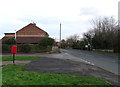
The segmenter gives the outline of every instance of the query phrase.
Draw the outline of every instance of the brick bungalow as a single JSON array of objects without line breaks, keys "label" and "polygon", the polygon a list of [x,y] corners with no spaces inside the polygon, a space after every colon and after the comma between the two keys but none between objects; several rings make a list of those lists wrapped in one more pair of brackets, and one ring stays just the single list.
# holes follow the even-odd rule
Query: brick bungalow
[{"label": "brick bungalow", "polygon": [[43,38],[50,36],[49,35],[47,32],[42,29],[38,27],[37,27],[35,23],[31,23],[29,24],[16,32],[17,33],[4,33],[5,35],[2,39],[3,43],[7,38],[15,38],[18,45],[19,44],[37,44],[40,39]]}]

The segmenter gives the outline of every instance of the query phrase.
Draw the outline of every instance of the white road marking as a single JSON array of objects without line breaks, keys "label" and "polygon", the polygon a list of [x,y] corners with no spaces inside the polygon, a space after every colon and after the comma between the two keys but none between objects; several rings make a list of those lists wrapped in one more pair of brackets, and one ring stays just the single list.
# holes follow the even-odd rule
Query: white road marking
[{"label": "white road marking", "polygon": [[[92,63],[83,59],[79,59],[82,61],[91,65],[96,65]],[[68,55],[70,53],[63,53]]]},{"label": "white road marking", "polygon": [[89,64],[94,65],[96,65],[88,61],[81,59],[83,61]]}]

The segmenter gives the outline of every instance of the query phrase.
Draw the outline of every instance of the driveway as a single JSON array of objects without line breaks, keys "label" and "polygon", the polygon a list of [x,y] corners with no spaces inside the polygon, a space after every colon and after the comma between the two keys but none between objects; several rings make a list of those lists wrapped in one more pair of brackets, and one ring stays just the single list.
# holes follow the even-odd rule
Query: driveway
[{"label": "driveway", "polygon": [[42,73],[56,73],[61,74],[59,73],[65,74],[69,74],[81,76],[92,76],[101,78],[112,83],[116,85],[118,84],[118,76],[110,72],[106,71],[105,70],[100,68],[93,65],[92,65],[85,63],[81,62],[73,61],[69,59],[62,59],[54,58],[47,57],[37,60],[31,62],[26,65],[26,70],[28,71],[32,71]]},{"label": "driveway", "polygon": [[[50,54],[38,54],[40,53],[34,54],[18,54],[15,56],[42,56],[45,58],[41,58],[43,59],[33,61],[27,64],[26,70],[31,71],[43,73],[43,72],[46,73],[64,73],[76,75],[90,76],[99,77],[106,80],[107,81],[109,81],[113,83],[114,84],[118,84],[118,75],[114,74],[115,73],[110,72],[107,70],[97,67],[95,63],[94,65],[92,62],[85,61],[85,60],[81,58],[84,58],[85,54],[82,56],[81,54],[81,56],[76,54],[72,55],[71,53],[62,50],[62,53]],[[5,55],[5,54],[3,56],[9,56],[12,54],[7,54]]]}]

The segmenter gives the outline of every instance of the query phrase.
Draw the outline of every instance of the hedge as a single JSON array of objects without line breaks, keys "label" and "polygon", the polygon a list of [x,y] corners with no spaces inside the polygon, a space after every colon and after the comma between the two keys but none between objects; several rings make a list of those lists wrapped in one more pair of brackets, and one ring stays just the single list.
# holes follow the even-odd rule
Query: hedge
[{"label": "hedge", "polygon": [[26,44],[21,44],[19,45],[18,46],[18,52],[22,52],[26,53],[31,52],[31,49],[30,45]]},{"label": "hedge", "polygon": [[52,46],[46,46],[48,47],[40,46],[37,44],[29,44],[29,45],[31,48],[31,52],[48,52],[52,50]]},{"label": "hedge", "polygon": [[10,53],[11,51],[11,45],[6,44],[2,44],[2,52],[5,53]]},{"label": "hedge", "polygon": [[[37,44],[17,44],[17,51],[23,53],[36,52],[48,52],[52,50],[52,46],[46,46],[48,47],[40,46]],[[11,46],[13,45],[3,44],[2,45],[2,53],[11,53]]]}]

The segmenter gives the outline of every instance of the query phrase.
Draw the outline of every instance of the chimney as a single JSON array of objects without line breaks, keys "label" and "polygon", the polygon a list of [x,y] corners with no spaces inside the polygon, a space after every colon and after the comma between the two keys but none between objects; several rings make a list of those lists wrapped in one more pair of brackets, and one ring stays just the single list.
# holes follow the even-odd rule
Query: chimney
[{"label": "chimney", "polygon": [[36,23],[32,22],[34,23],[29,23],[32,25],[36,26]]},{"label": "chimney", "polygon": [[33,22],[32,24],[36,26],[36,23]]}]

